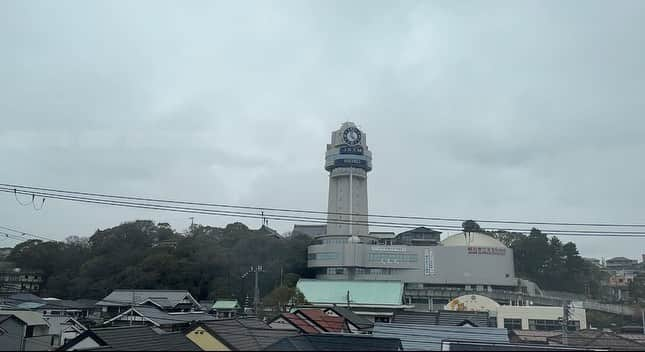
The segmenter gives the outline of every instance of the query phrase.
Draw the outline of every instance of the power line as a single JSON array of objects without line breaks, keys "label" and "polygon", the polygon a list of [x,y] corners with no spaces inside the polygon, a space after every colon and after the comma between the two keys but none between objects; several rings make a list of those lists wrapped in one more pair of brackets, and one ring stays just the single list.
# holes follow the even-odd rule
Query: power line
[{"label": "power line", "polygon": [[[263,216],[258,214],[245,212],[218,210],[212,210],[200,208],[182,207],[145,203],[108,200],[97,198],[75,196],[61,195],[53,193],[41,192],[18,191],[0,187],[0,192],[24,194],[36,194],[50,198],[85,203],[117,206],[124,207],[192,213],[223,216],[250,218],[263,218]],[[264,218],[268,218],[279,221],[303,221],[326,224],[346,224],[369,225],[374,227],[397,228],[401,228],[408,229],[421,226],[432,227],[438,230],[449,231],[457,231],[462,229],[461,227],[442,224],[410,223],[385,222],[365,221],[333,220],[329,220],[322,218],[284,215],[266,215],[265,213]],[[611,237],[632,237],[637,238],[645,236],[645,232],[639,231],[607,231],[546,229],[543,231],[564,236]],[[514,228],[503,230],[510,231],[519,231],[528,232],[528,229],[519,229]]]},{"label": "power line", "polygon": [[[115,195],[100,193],[72,191],[52,188],[29,186],[14,184],[0,183],[0,185],[12,189],[18,189],[35,190],[97,197],[144,201],[162,203],[169,203],[226,208],[243,209],[261,211],[266,210],[278,212],[318,214],[327,215],[339,215],[368,216],[374,218],[383,218],[438,221],[461,222],[469,219],[449,217],[429,217],[376,214],[368,214],[337,212],[330,212],[310,210],[268,207],[235,205],[174,200],[133,196]],[[473,219],[474,221],[482,223],[517,224],[534,225],[582,226],[589,227],[638,227],[645,228],[645,224],[590,223],[568,222],[528,221],[494,220],[482,219]]]}]

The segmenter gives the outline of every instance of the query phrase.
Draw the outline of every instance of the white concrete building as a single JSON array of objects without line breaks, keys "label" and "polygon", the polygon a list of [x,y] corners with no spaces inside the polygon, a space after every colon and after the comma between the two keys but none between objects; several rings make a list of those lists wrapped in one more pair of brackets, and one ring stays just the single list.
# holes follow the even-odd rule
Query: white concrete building
[{"label": "white concrete building", "polygon": [[[562,307],[536,306],[501,305],[489,298],[479,295],[464,295],[453,300],[444,308],[448,310],[463,311],[481,311],[488,312],[491,317],[496,317],[498,328],[505,328],[515,330],[561,331],[561,321],[564,311]],[[569,321],[569,329],[574,330],[587,329],[586,312],[584,308],[577,308],[575,304],[570,310]]]}]

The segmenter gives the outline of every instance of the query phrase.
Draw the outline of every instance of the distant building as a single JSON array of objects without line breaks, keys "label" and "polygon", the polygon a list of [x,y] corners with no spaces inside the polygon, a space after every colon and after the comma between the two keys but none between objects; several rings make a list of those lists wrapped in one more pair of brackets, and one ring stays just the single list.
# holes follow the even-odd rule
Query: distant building
[{"label": "distant building", "polygon": [[218,300],[211,306],[209,311],[213,312],[218,318],[233,318],[238,315],[242,309],[240,305],[237,300]]},{"label": "distant building", "polygon": [[[472,311],[487,312],[496,318],[498,328],[529,330],[548,331],[563,329],[559,320],[563,317],[563,307],[533,306],[511,305],[501,305],[489,298],[479,295],[466,295],[453,299],[445,308],[457,311]],[[586,312],[584,308],[579,308],[575,306],[571,308],[571,315],[569,318],[569,330],[574,331],[587,328]]]},{"label": "distant building", "polygon": [[43,281],[42,271],[17,268],[8,269],[0,270],[0,295],[9,295],[17,293],[33,293],[37,294],[40,290],[41,285]]},{"label": "distant building", "polygon": [[639,263],[636,259],[631,259],[623,257],[617,257],[606,260],[605,265],[608,271],[609,270],[617,270],[634,269],[632,268]]},{"label": "distant building", "polygon": [[403,303],[403,283],[396,281],[365,281],[300,279],[297,284],[297,288],[302,292],[308,302],[317,307],[332,307],[336,306],[347,307],[359,316],[363,316],[373,321],[389,322],[394,314],[393,312],[414,307]]}]

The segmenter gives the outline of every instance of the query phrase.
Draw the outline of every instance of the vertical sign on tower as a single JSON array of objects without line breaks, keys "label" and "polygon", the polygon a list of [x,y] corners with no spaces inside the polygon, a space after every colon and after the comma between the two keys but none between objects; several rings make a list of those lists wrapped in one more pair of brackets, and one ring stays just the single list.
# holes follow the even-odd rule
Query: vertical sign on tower
[{"label": "vertical sign on tower", "polygon": [[434,260],[432,251],[428,249],[426,249],[424,255],[424,272],[425,276],[429,276],[435,273],[435,271]]}]

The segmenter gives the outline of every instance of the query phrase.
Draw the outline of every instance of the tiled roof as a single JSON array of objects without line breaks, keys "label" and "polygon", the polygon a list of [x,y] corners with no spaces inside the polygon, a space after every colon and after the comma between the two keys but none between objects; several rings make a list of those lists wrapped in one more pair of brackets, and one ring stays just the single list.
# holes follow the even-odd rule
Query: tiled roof
[{"label": "tiled roof", "polygon": [[134,299],[134,304],[140,304],[150,299],[173,306],[173,307],[181,303],[186,299],[192,304],[198,305],[197,301],[192,296],[188,291],[184,290],[123,290],[119,289],[114,291],[97,303],[100,306],[129,306]]},{"label": "tiled roof", "polygon": [[[174,325],[193,322],[217,320],[215,316],[202,312],[185,312],[169,313],[161,310],[155,307],[143,306],[136,306],[122,313],[117,317],[130,315],[132,310],[142,316],[157,324],[154,325]],[[115,320],[116,317],[112,319]]]},{"label": "tiled roof", "polygon": [[64,331],[72,329],[77,330],[81,332],[87,330],[84,326],[75,319],[71,317],[63,316],[45,316],[44,318],[47,322],[49,326],[49,334],[55,335],[59,335]]},{"label": "tiled roof", "polygon": [[441,351],[441,340],[471,341],[501,343],[508,343],[509,341],[506,329],[483,327],[443,326],[433,326],[409,324],[381,323],[376,323],[373,332],[373,336],[380,337],[398,338],[401,340],[404,350],[418,350]]},{"label": "tiled roof", "polygon": [[395,312],[392,322],[399,324],[409,324],[432,325],[437,325],[437,319],[438,313],[434,312],[425,312],[405,311]]},{"label": "tiled roof", "polygon": [[202,351],[199,347],[193,343],[181,332],[167,333],[163,332],[156,328],[145,326],[139,326],[137,327],[116,327],[88,330],[64,346],[63,349],[67,350],[76,343],[94,335],[107,345],[100,349],[127,351]]},{"label": "tiled roof", "polygon": [[236,309],[240,308],[239,303],[235,300],[218,300],[212,305],[212,309]]},{"label": "tiled roof", "polygon": [[461,325],[464,321],[468,321],[479,327],[488,327],[488,322],[489,314],[486,312],[466,312],[454,311],[442,310],[438,312],[437,325],[445,325],[456,326]]},{"label": "tiled roof", "polygon": [[[630,339],[618,335],[612,332],[607,332],[600,330],[579,330],[581,331],[569,332],[567,335],[567,345],[570,346],[584,347],[605,348],[612,350],[645,350],[645,345]],[[562,344],[562,334],[559,335],[547,338],[547,341],[551,344]]]},{"label": "tiled roof", "polygon": [[345,319],[341,317],[332,316],[325,314],[321,309],[300,309],[295,312],[295,314],[302,318],[307,320],[320,327],[323,331],[327,332],[340,333],[346,331],[345,324]]},{"label": "tiled roof", "polygon": [[346,334],[319,334],[317,335],[303,335],[285,338],[266,348],[267,351],[401,351],[401,341],[396,338],[379,338],[368,335]]},{"label": "tiled roof", "polygon": [[351,311],[351,310],[344,307],[336,306],[332,306],[334,307],[329,308],[338,314],[346,319],[351,323],[357,327],[362,330],[365,329],[370,329],[373,327],[374,323],[368,319],[364,317],[358,315]]},{"label": "tiled roof", "polygon": [[243,351],[252,350],[261,350],[285,337],[294,336],[299,333],[292,330],[285,330],[273,329],[262,321],[254,318],[239,318],[237,319],[226,319],[207,322],[200,324],[216,335],[219,340],[234,350],[239,350]]},{"label": "tiled roof", "polygon": [[523,330],[512,330],[511,333],[516,339],[518,342],[527,343],[538,343],[547,344],[547,338],[555,336],[562,334],[558,331],[545,331]]},{"label": "tiled roof", "polygon": [[42,314],[37,312],[20,310],[0,310],[0,315],[12,315],[23,322],[29,326],[48,325],[46,321],[43,318]]},{"label": "tiled roof", "polygon": [[349,290],[350,302],[353,305],[386,306],[402,306],[403,283],[399,281],[386,281],[328,280],[300,279],[297,284],[297,288],[302,292],[308,302],[315,304],[330,304],[345,305],[347,302],[347,293]]},{"label": "tiled roof", "polygon": [[315,334],[320,332],[314,327],[301,318],[296,315],[292,313],[283,313],[282,312],[281,317],[289,322],[296,327],[302,331],[306,333]]}]

